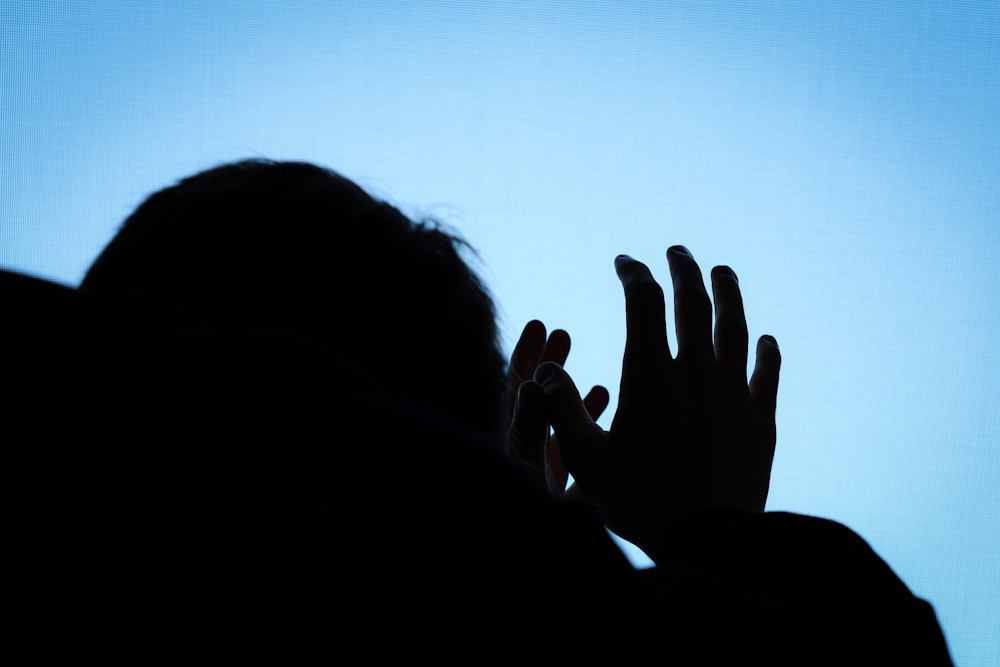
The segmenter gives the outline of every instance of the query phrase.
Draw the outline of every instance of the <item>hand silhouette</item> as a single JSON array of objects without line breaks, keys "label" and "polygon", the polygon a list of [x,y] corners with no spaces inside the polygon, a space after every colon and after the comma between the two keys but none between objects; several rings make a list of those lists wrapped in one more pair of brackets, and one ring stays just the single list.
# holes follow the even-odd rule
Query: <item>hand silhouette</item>
[{"label": "hand silhouette", "polygon": [[[558,441],[555,435],[550,435],[550,426],[545,410],[545,398],[541,386],[531,378],[538,366],[544,363],[564,364],[570,351],[571,339],[566,331],[557,328],[547,335],[545,324],[538,320],[532,320],[526,324],[513,350],[508,369],[508,402],[509,426],[506,434],[508,453],[525,462],[533,469],[543,475],[546,485],[555,496],[573,492],[572,488],[567,490],[568,473],[560,457]],[[583,400],[584,408],[591,419],[597,420],[607,406],[609,398],[607,389],[599,385],[593,387]]]},{"label": "hand silhouette", "polygon": [[622,254],[614,263],[625,292],[627,333],[618,406],[609,432],[602,429],[592,420],[570,376],[556,363],[541,363],[534,374],[545,395],[548,416],[558,437],[563,460],[583,493],[602,507],[609,529],[644,550],[653,560],[668,531],[681,519],[699,510],[716,508],[764,511],[776,438],[775,405],[781,356],[774,338],[762,335],[757,342],[755,370],[747,383],[748,334],[738,279],[730,267],[716,266],[711,273],[715,315],[714,343],[712,327],[712,306],[697,263],[685,248],[675,245],[666,252],[673,286],[678,351],[673,357],[667,340],[663,291],[646,265]]}]

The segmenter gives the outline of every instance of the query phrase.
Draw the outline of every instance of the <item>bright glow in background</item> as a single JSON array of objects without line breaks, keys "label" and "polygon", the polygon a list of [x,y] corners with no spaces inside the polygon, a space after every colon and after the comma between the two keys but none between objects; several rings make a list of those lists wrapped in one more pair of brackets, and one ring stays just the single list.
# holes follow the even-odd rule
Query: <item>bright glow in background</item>
[{"label": "bright glow in background", "polygon": [[[664,251],[672,243],[686,244],[704,269],[730,263],[741,277],[752,338],[773,333],[783,349],[777,449],[769,507],[841,520],[864,536],[916,593],[934,603],[959,666],[1000,665],[1000,359],[998,354],[1000,241],[1000,5],[992,2],[311,2],[6,2],[0,5],[0,265],[74,284],[123,218],[149,193],[200,169],[247,156],[310,160],[337,170],[411,213],[432,214],[457,227],[483,254],[483,273],[501,305],[508,344],[531,317],[570,331],[575,345],[567,366],[581,385],[607,384],[614,405],[624,339],[623,299],[611,260],[622,251],[648,263],[670,293]],[[636,564],[647,561],[625,544]]]}]

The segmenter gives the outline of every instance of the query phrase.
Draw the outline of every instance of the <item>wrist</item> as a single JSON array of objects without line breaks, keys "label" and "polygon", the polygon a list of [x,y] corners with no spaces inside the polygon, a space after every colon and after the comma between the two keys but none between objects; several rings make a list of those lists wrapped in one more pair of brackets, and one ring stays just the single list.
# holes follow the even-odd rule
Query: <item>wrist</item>
[{"label": "wrist", "polygon": [[759,513],[751,510],[724,508],[702,509],[687,515],[672,525],[651,547],[652,553],[644,549],[653,561],[658,564],[679,558],[708,544],[721,532],[733,524],[746,519]]}]

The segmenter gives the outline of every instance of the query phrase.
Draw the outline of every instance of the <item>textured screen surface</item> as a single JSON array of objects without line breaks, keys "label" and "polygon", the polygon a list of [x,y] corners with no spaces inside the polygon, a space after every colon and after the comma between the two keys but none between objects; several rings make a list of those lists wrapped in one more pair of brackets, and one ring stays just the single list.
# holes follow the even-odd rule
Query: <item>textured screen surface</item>
[{"label": "textured screen surface", "polygon": [[[959,666],[1000,665],[1000,289],[1000,6],[991,2],[266,2],[7,2],[0,7],[0,265],[74,285],[126,215],[149,193],[195,171],[246,156],[308,160],[333,168],[413,214],[435,216],[460,230],[482,255],[481,271],[500,304],[506,345],[532,317],[569,331],[574,344],[567,367],[581,385],[606,384],[615,400],[624,340],[624,301],[611,261],[623,252],[648,263],[668,286],[664,250],[674,243],[686,244],[706,272],[713,264],[730,264],[741,277],[751,337],[773,333],[782,347],[784,363],[778,402],[778,444],[768,507],[824,516],[844,522],[865,537],[916,593],[934,603]],[[621,544],[637,565],[649,565],[633,547]]]}]

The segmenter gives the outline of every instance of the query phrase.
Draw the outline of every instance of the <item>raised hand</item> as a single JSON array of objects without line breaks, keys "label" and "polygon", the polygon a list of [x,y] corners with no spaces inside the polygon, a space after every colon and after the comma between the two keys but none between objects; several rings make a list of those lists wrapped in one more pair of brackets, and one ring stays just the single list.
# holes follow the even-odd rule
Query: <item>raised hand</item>
[{"label": "raised hand", "polygon": [[[550,426],[545,410],[545,398],[541,386],[531,378],[538,366],[546,362],[563,366],[569,354],[571,342],[568,332],[557,328],[547,335],[545,324],[538,320],[532,320],[526,324],[514,348],[508,368],[508,405],[509,425],[506,435],[508,453],[525,462],[542,476],[547,486],[555,495],[563,495],[567,489],[568,473],[560,457],[557,437],[550,435]],[[583,400],[584,408],[590,418],[596,420],[608,405],[609,397],[606,387],[594,386]]]},{"label": "raised hand", "polygon": [[712,305],[697,263],[684,247],[674,245],[666,252],[672,279],[678,351],[672,356],[667,339],[663,291],[646,265],[622,254],[614,262],[625,293],[627,334],[618,407],[609,432],[595,425],[569,375],[558,364],[542,363],[534,377],[541,384],[563,459],[581,491],[600,505],[611,530],[644,550],[653,560],[665,536],[680,519],[705,508],[764,511],[776,438],[775,407],[781,356],[774,338],[764,335],[757,340],[755,370],[747,383],[748,333],[737,275],[727,266],[717,266],[710,272],[716,313],[713,341]]}]

